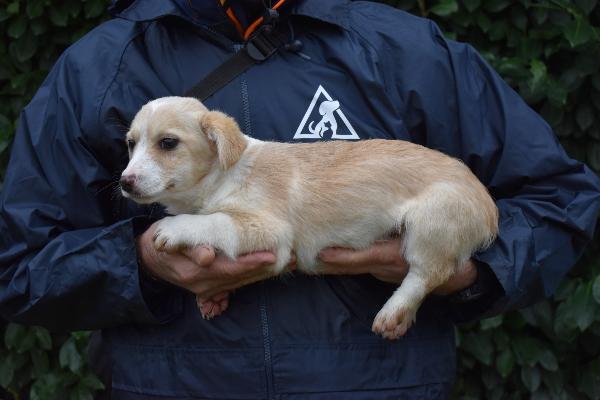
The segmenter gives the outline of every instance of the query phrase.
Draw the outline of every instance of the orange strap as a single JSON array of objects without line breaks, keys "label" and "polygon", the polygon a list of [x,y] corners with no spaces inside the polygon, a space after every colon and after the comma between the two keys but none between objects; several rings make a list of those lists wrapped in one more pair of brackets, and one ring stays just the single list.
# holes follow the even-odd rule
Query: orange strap
[{"label": "orange strap", "polygon": [[[252,33],[263,23],[264,19],[263,17],[260,17],[248,26],[245,32],[240,22],[235,15],[231,7],[227,7],[226,13],[231,20],[234,24],[240,35],[244,40],[244,41],[248,40]],[[274,10],[277,10],[286,0],[279,0],[273,7]],[[221,5],[225,5],[224,4],[226,0],[220,0]]]}]

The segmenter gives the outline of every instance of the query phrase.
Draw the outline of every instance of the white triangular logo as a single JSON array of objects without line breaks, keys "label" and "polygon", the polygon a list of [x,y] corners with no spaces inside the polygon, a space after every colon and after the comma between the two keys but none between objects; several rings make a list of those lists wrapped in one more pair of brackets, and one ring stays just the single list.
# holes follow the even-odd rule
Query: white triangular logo
[{"label": "white triangular logo", "polygon": [[[359,140],[360,138],[350,123],[341,109],[339,101],[333,99],[320,84],[313,97],[311,102],[298,127],[293,139],[323,138],[326,133],[331,133],[331,139]],[[321,96],[325,97],[319,103],[318,112],[321,116],[315,116],[308,122],[312,115],[316,104]],[[349,133],[340,133],[340,128],[336,116],[340,119]]]}]

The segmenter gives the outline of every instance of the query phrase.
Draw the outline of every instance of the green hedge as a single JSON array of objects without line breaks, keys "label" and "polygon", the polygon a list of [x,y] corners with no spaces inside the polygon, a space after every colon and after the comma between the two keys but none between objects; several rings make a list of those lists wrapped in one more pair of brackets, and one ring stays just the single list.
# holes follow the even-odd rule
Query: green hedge
[{"label": "green hedge", "polygon": [[[598,1],[574,0],[507,1],[503,0],[463,0],[411,1],[381,1],[435,20],[450,37],[473,44],[527,101],[546,118],[569,153],[600,172],[600,8]],[[468,399],[532,398],[537,399],[600,399],[600,247],[597,239],[554,297],[531,308],[463,326],[457,336],[460,355],[456,397]],[[3,176],[18,113],[31,97],[55,59],[66,46],[105,18],[106,0],[64,0],[53,4],[48,0],[0,0],[0,183]],[[101,384],[88,369],[84,350],[90,334],[81,332],[64,335],[52,335],[42,328],[8,324],[0,330],[0,384],[9,393],[0,396],[18,399],[91,399],[94,392],[101,389]]]}]

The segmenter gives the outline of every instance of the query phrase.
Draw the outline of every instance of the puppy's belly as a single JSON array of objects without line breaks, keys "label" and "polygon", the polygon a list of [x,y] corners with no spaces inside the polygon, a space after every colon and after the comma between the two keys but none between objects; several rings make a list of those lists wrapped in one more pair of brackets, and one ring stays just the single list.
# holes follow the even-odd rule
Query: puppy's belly
[{"label": "puppy's belly", "polygon": [[296,240],[294,248],[297,260],[297,268],[301,271],[308,273],[319,273],[320,262],[318,256],[320,251],[329,247],[341,247],[355,249],[367,248],[377,240],[385,239],[397,233],[397,227],[389,220],[384,223],[381,220],[379,224],[370,223],[366,224],[355,223],[351,225],[329,226],[330,230],[311,229],[310,233],[304,232],[296,235]]}]

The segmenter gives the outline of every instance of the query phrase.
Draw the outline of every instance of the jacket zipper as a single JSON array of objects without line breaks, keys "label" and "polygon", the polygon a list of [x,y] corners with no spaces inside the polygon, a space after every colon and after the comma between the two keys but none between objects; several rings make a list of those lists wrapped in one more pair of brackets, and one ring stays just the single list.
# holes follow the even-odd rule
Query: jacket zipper
[{"label": "jacket zipper", "polygon": [[264,355],[265,366],[266,384],[266,392],[268,400],[274,399],[273,374],[271,354],[271,341],[267,309],[267,282],[260,282],[261,287],[260,304],[260,313],[263,337]]},{"label": "jacket zipper", "polygon": [[[273,375],[271,353],[271,341],[267,308],[267,282],[260,282],[260,302],[259,306],[263,340],[266,389],[266,395],[267,399],[274,399]],[[248,87],[246,77],[246,72],[241,75],[241,92],[244,130],[246,135],[252,136],[252,126],[250,114]],[[234,51],[239,51],[243,48],[243,44],[234,44]]]}]

